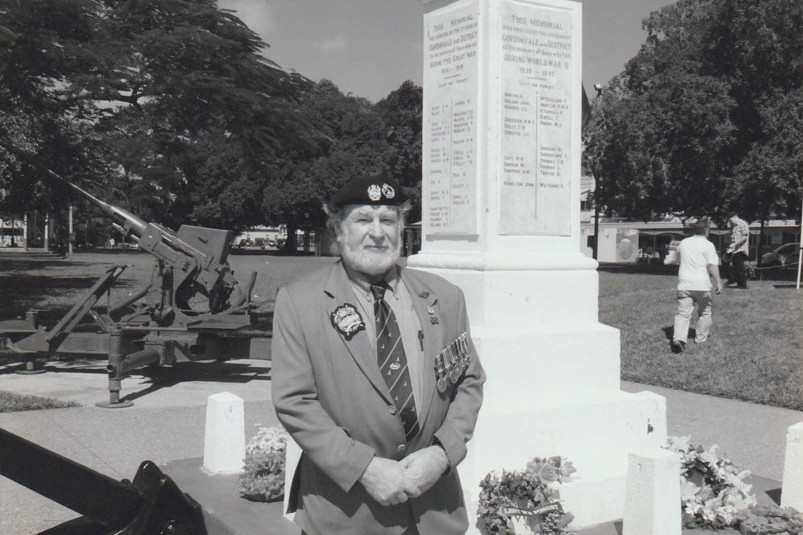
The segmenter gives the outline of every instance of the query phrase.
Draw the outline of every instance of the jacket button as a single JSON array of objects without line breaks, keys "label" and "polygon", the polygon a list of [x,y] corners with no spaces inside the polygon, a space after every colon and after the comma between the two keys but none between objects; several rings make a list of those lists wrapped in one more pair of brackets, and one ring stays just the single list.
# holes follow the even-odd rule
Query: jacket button
[{"label": "jacket button", "polygon": [[407,451],[407,447],[406,444],[399,444],[397,447],[397,452],[402,454],[406,452]]},{"label": "jacket button", "polygon": [[392,406],[388,407],[388,412],[392,415],[396,415],[397,411],[396,407],[395,406]]}]

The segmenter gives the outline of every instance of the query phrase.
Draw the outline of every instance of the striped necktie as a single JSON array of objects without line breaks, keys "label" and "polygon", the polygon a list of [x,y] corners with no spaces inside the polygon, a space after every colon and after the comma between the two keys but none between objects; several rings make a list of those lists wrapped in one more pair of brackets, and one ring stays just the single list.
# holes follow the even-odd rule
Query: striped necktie
[{"label": "striped necktie", "polygon": [[380,371],[385,380],[396,408],[403,422],[406,438],[408,442],[418,433],[419,427],[409,370],[398,324],[390,305],[384,300],[384,294],[388,286],[386,282],[371,284],[371,289],[374,299],[374,312],[376,328],[376,341],[377,357]]}]

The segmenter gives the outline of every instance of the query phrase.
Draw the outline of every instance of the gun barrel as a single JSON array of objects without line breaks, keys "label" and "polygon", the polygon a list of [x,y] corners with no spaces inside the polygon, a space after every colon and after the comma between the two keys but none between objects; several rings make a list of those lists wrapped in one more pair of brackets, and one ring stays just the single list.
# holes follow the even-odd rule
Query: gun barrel
[{"label": "gun barrel", "polygon": [[57,174],[51,170],[48,170],[49,174],[70,186],[74,190],[93,203],[106,213],[116,219],[138,236],[142,236],[148,225],[144,220],[124,209],[106,202],[94,196],[88,192]]},{"label": "gun barrel", "polygon": [[134,517],[142,504],[142,496],[132,486],[115,480],[0,428],[0,450],[2,457],[0,464],[0,474],[93,520],[111,528],[119,529],[126,526]]}]

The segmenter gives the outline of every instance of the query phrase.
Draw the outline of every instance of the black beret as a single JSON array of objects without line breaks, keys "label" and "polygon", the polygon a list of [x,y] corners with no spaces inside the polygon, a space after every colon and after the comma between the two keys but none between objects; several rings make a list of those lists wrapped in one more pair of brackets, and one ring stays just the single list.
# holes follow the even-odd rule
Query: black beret
[{"label": "black beret", "polygon": [[330,210],[337,211],[347,205],[401,205],[407,200],[397,182],[394,179],[368,176],[361,176],[352,179],[334,193],[328,204]]}]

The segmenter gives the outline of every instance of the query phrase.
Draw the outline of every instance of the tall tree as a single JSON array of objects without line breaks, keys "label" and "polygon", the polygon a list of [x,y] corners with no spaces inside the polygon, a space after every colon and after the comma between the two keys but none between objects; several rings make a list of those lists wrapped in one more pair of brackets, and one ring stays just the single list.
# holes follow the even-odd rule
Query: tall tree
[{"label": "tall tree", "polygon": [[[232,14],[218,9],[214,0],[4,0],[0,23],[18,36],[2,80],[2,88],[20,98],[30,93],[28,101],[50,105],[54,117],[66,125],[67,139],[81,138],[75,145],[94,157],[95,165],[86,157],[79,159],[61,147],[55,152],[75,167],[42,156],[47,149],[40,134],[31,144],[36,158],[73,179],[107,177],[113,184],[103,191],[129,206],[135,205],[170,226],[184,221],[238,228],[257,222],[256,198],[267,173],[286,152],[309,142],[308,125],[298,111],[297,97],[310,82],[300,76],[287,73],[261,55],[265,43]],[[32,116],[41,121],[41,109],[33,109]]]},{"label": "tall tree", "polygon": [[413,201],[413,208],[409,217],[411,221],[419,221],[421,216],[422,156],[422,128],[423,90],[408,79],[399,88],[377,103],[376,107],[386,127],[386,138],[390,147],[389,160],[389,172],[401,185],[405,193]]},{"label": "tall tree", "polygon": [[587,165],[604,186],[598,189],[598,201],[623,215],[648,219],[670,212],[688,216],[711,215],[720,216],[729,208],[738,208],[747,218],[765,218],[772,214],[793,217],[800,212],[801,176],[794,127],[799,111],[797,94],[803,86],[803,4],[797,0],[768,0],[760,3],[746,0],[682,0],[650,15],[643,23],[648,36],[639,53],[629,61],[624,72],[611,81],[610,90],[594,102],[595,121],[587,131]]},{"label": "tall tree", "polygon": [[315,118],[323,139],[323,150],[319,154],[307,152],[290,154],[277,173],[267,180],[263,202],[263,208],[268,221],[287,224],[288,240],[286,244],[286,251],[292,254],[296,251],[295,234],[297,229],[306,230],[320,229],[324,221],[324,215],[321,207],[334,191],[355,175],[388,172],[389,150],[386,128],[375,108],[368,100],[344,94],[330,81],[322,80],[306,93],[303,103],[303,108]]}]

